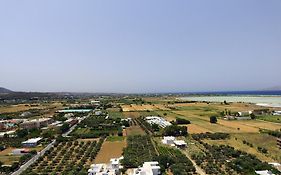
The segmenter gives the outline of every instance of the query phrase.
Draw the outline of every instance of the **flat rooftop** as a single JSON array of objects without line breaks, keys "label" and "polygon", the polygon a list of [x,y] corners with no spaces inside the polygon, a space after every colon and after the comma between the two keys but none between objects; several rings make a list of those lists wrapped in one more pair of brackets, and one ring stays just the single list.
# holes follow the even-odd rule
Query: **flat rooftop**
[{"label": "flat rooftop", "polygon": [[90,112],[93,110],[91,109],[66,109],[64,110],[58,110],[59,113],[79,113]]},{"label": "flat rooftop", "polygon": [[29,144],[36,143],[42,139],[43,138],[39,137],[37,138],[33,138],[29,139],[26,141],[22,142],[22,144]]}]

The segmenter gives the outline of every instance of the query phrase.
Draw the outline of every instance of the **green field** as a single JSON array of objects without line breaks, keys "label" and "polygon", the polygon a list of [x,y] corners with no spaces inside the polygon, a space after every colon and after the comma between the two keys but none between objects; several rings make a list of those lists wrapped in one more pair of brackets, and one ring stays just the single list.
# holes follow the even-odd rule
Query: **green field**
[{"label": "green field", "polygon": [[106,141],[114,142],[117,141],[122,141],[126,138],[125,137],[119,136],[108,136],[106,139]]},{"label": "green field", "polygon": [[113,118],[124,118],[124,116],[123,112],[117,111],[107,110],[109,111],[107,111],[110,117]]},{"label": "green field", "polygon": [[261,116],[258,116],[257,119],[271,122],[281,123],[281,115],[277,116],[279,115],[275,116],[277,115],[265,115]]}]

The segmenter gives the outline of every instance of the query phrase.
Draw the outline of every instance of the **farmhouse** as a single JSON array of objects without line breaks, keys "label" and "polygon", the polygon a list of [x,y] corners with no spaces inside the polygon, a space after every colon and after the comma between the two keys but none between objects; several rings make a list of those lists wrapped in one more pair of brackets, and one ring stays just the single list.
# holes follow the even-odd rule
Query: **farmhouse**
[{"label": "farmhouse", "polygon": [[174,144],[175,138],[174,136],[164,136],[163,140],[162,138],[162,143],[165,144],[171,145]]},{"label": "farmhouse", "polygon": [[165,144],[172,146],[175,146],[179,148],[183,148],[187,146],[187,143],[183,140],[176,140],[176,138],[172,136],[166,136],[162,139],[162,143]]},{"label": "farmhouse", "polygon": [[108,164],[92,164],[90,169],[88,171],[88,175],[115,175],[120,174],[120,169],[123,168],[120,163],[120,159],[121,160],[124,158],[122,157],[118,158],[116,158],[110,159],[110,163]]},{"label": "farmhouse", "polygon": [[27,121],[24,122],[20,124],[20,127],[24,129],[29,129],[38,128],[45,127],[52,123],[53,121],[53,119],[49,118],[41,118],[39,119],[35,119]]},{"label": "farmhouse", "polygon": [[157,162],[144,162],[143,166],[135,169],[133,169],[133,171],[131,175],[159,175],[161,174],[160,169],[159,163]]},{"label": "farmhouse", "polygon": [[40,137],[36,138],[29,139],[26,141],[22,142],[23,147],[36,147],[38,144],[42,139],[43,138]]},{"label": "farmhouse", "polygon": [[187,144],[185,141],[181,140],[175,140],[174,142],[175,146],[177,146],[179,148],[185,148]]},{"label": "farmhouse", "polygon": [[160,127],[165,128],[166,126],[170,126],[171,124],[171,123],[167,121],[163,118],[156,116],[147,116],[145,119],[150,125],[155,124],[159,125]]},{"label": "farmhouse", "polygon": [[238,115],[242,117],[243,116],[248,116],[252,114],[252,111],[240,111],[242,112],[238,112]]}]

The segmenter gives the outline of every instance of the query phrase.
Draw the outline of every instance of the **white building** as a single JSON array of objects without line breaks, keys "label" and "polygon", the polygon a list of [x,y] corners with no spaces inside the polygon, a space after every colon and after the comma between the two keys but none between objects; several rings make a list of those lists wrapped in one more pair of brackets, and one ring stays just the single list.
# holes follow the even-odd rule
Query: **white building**
[{"label": "white building", "polygon": [[102,111],[100,110],[96,110],[95,112],[95,116],[96,115],[98,116],[102,114]]},{"label": "white building", "polygon": [[121,160],[124,158],[122,157],[118,158],[116,158],[110,159],[110,163],[108,164],[92,164],[90,169],[88,171],[88,175],[116,175],[120,174],[120,169],[123,168],[120,163],[120,159]]},{"label": "white building", "polygon": [[240,111],[242,112],[238,112],[239,116],[248,116],[252,114],[252,111]]},{"label": "white building", "polygon": [[24,149],[16,149],[12,150],[12,154],[15,155],[20,155],[24,154],[29,153],[29,150],[27,149],[22,148]]},{"label": "white building", "polygon": [[163,140],[162,138],[162,143],[165,144],[172,146],[177,146],[178,148],[182,148],[187,146],[187,143],[183,140],[176,140],[176,138],[172,136],[164,136]]},{"label": "white building", "polygon": [[171,125],[171,123],[167,121],[163,118],[156,116],[147,116],[145,119],[150,125],[155,124],[159,125],[160,127],[164,128]]},{"label": "white building", "polygon": [[159,163],[155,161],[156,162],[144,162],[143,166],[135,169],[133,169],[133,171],[131,175],[160,175],[161,173]]},{"label": "white building", "polygon": [[264,171],[255,171],[256,174],[261,175],[274,175],[272,172],[267,170],[262,170]]},{"label": "white building", "polygon": [[174,142],[175,146],[177,146],[179,148],[183,148],[187,146],[187,143],[183,140],[175,140]]},{"label": "white building", "polygon": [[29,139],[26,141],[22,142],[23,147],[34,147],[38,145],[38,143],[43,139],[40,137],[36,138]]},{"label": "white building", "polygon": [[15,136],[15,132],[17,131],[8,131],[4,132],[0,132],[0,138],[2,138],[7,135],[9,137],[14,137]]},{"label": "white building", "polygon": [[281,115],[281,111],[275,111],[274,110],[273,115]]},{"label": "white building", "polygon": [[163,140],[162,138],[162,143],[165,144],[171,145],[174,144],[175,138],[174,136],[164,136]]}]

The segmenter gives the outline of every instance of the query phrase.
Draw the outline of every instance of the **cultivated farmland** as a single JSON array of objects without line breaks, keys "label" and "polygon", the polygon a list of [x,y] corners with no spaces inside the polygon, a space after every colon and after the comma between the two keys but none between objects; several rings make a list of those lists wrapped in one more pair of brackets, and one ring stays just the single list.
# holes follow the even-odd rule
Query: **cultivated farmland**
[{"label": "cultivated farmland", "polygon": [[104,139],[101,138],[98,142],[94,141],[65,141],[59,143],[53,148],[47,152],[43,158],[42,157],[35,163],[24,172],[27,175],[34,173],[45,175],[46,174],[57,175],[70,173],[75,174],[82,171],[86,172],[87,169],[94,160],[102,144]]},{"label": "cultivated farmland", "polygon": [[102,145],[101,149],[98,153],[94,162],[95,163],[107,163],[109,162],[111,158],[118,158],[122,156],[123,148],[127,147],[126,146],[126,142],[125,138],[121,137],[108,137],[104,143]]}]

